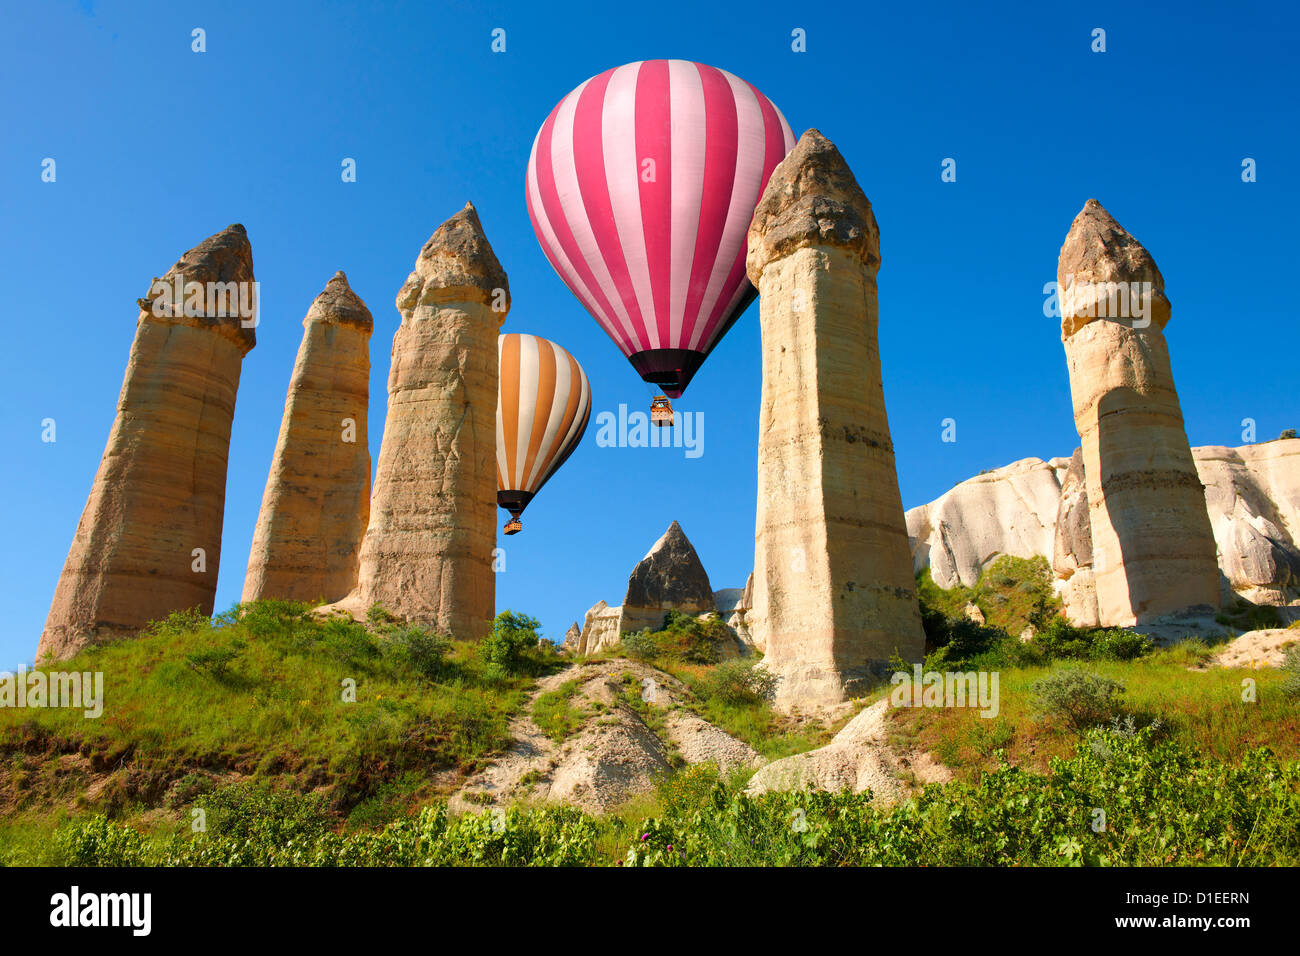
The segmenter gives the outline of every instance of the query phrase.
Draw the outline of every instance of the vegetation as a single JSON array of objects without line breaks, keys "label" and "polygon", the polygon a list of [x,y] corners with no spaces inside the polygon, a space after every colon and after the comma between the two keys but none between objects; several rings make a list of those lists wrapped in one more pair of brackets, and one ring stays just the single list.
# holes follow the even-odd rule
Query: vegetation
[{"label": "vegetation", "polygon": [[67,823],[54,836],[53,862],[77,865],[482,865],[537,866],[611,864],[635,866],[872,865],[1295,865],[1300,858],[1300,767],[1280,762],[1267,748],[1251,751],[1237,767],[1154,738],[1150,731],[1092,731],[1067,759],[1054,758],[1048,774],[1031,773],[1003,761],[975,785],[959,783],[928,786],[918,798],[891,809],[877,809],[867,794],[792,792],[749,797],[720,781],[710,765],[691,767],[663,786],[652,810],[630,831],[623,816],[593,817],[568,807],[520,808],[451,817],[438,805],[379,830],[342,834],[323,829],[304,795],[280,801],[256,790],[220,796],[225,808],[202,833],[147,834],[98,814]]}]

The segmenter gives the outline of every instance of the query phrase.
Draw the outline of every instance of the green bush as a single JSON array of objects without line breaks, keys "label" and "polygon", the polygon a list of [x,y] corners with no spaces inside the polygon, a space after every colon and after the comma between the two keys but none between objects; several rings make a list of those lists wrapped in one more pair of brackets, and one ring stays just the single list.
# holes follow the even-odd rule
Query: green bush
[{"label": "green bush", "polygon": [[480,644],[480,654],[493,673],[508,676],[515,676],[525,673],[529,668],[531,651],[535,650],[538,644],[540,623],[537,619],[505,609],[495,617],[492,633]]},{"label": "green bush", "polygon": [[1283,674],[1282,689],[1284,696],[1293,701],[1300,701],[1300,647],[1293,646],[1286,650],[1281,668]]},{"label": "green bush", "polygon": [[1066,668],[1055,672],[1034,683],[1032,690],[1035,702],[1045,716],[1064,719],[1074,729],[1081,732],[1110,720],[1119,714],[1119,698],[1125,691],[1124,683],[1095,673],[1072,668]]},{"label": "green bush", "polygon": [[732,659],[716,666],[695,688],[698,694],[707,701],[716,700],[729,705],[754,704],[772,698],[778,679],[765,668],[757,665],[753,659]]},{"label": "green bush", "polygon": [[625,632],[620,636],[619,649],[621,654],[626,657],[637,660],[647,662],[656,660],[659,654],[659,646],[649,630],[642,630],[635,632]]},{"label": "green bush", "polygon": [[448,660],[452,647],[451,642],[443,636],[419,627],[409,627],[397,631],[393,636],[392,640],[415,671],[430,680],[436,680],[443,676],[448,668]]},{"label": "green bush", "polygon": [[1047,622],[1033,637],[1031,643],[1042,650],[1046,659],[1061,660],[1131,660],[1147,655],[1155,649],[1154,641],[1148,636],[1122,628],[1082,628],[1071,625],[1065,618],[1057,616]]}]

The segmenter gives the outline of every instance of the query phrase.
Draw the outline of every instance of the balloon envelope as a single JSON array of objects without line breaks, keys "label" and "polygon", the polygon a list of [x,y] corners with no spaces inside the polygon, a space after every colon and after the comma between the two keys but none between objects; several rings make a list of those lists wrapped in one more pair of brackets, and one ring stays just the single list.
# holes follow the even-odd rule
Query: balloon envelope
[{"label": "balloon envelope", "polygon": [[576,360],[562,346],[530,334],[511,333],[498,336],[499,386],[496,423],[497,445],[498,504],[517,518],[540,489],[577,446],[587,426],[591,407],[591,394],[588,379]]},{"label": "balloon envelope", "polygon": [[526,199],[533,228],[553,268],[646,380],[659,386],[671,397],[679,396],[708,354],[757,294],[745,275],[746,236],[752,216],[773,169],[796,144],[791,129],[777,108],[753,86],[725,71],[685,60],[654,60],[627,64],[593,77],[568,94],[552,111],[535,138],[527,169]]}]

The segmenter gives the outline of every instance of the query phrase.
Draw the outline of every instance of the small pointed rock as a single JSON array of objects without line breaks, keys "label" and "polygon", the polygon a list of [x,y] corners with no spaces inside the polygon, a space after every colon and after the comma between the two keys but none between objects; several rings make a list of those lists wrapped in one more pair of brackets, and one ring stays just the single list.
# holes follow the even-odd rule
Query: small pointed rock
[{"label": "small pointed rock", "polygon": [[657,630],[662,627],[664,618],[668,611],[673,610],[694,615],[717,610],[708,576],[693,546],[683,532],[678,522],[674,520],[666,531],[632,571],[623,603],[622,631],[637,630],[645,626]]}]

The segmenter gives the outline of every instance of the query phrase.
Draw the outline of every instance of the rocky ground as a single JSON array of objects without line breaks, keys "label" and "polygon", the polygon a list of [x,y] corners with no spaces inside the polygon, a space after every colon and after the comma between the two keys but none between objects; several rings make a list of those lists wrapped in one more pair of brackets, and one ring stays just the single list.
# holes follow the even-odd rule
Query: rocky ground
[{"label": "rocky ground", "polygon": [[[649,665],[627,660],[582,661],[542,680],[510,727],[515,743],[505,754],[468,780],[449,800],[452,811],[480,810],[488,806],[506,806],[517,801],[566,803],[593,812],[605,812],[638,795],[652,792],[661,776],[676,767],[713,761],[724,776],[742,769],[757,769],[748,789],[753,793],[807,786],[859,792],[869,788],[883,802],[896,802],[924,783],[949,779],[946,770],[927,754],[895,752],[884,734],[887,702],[881,701],[858,714],[824,747],[769,763],[749,745],[696,714],[690,690],[674,677]],[[575,719],[570,727],[547,734],[534,716],[538,701],[576,683],[567,701],[567,712]]]}]

